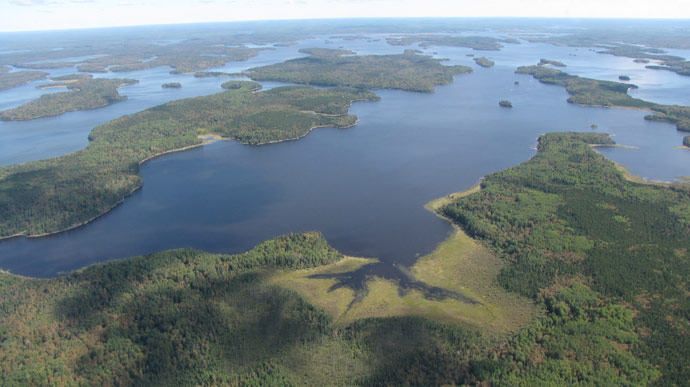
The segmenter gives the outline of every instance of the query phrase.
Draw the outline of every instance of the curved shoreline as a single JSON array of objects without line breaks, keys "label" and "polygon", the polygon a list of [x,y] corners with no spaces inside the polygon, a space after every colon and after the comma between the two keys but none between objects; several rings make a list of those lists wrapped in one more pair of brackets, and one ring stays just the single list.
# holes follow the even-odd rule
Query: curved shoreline
[{"label": "curved shoreline", "polygon": [[[158,153],[150,156],[138,162],[139,166],[153,159],[169,154],[188,150],[210,144],[217,141],[236,141],[240,144],[248,146],[258,146],[298,140],[303,138],[317,128],[331,127],[339,129],[346,129],[354,127],[360,122],[358,118],[352,125],[344,127],[336,127],[332,125],[320,125],[312,127],[303,135],[298,137],[259,143],[255,144],[246,143],[242,142],[215,134],[200,135],[201,138],[212,138],[209,140],[203,141],[199,143]],[[26,235],[26,232],[17,233],[9,236],[0,237],[0,241],[18,237],[33,238],[39,238],[58,234],[69,231],[84,226],[109,213],[126,200],[130,196],[143,187],[143,179],[142,183],[133,189],[120,200],[102,213],[81,223],[73,225],[65,229],[47,233]]]},{"label": "curved shoreline", "polygon": [[[66,113],[78,111],[86,111],[98,109],[112,105],[118,102],[122,102],[128,100],[128,95],[120,95],[122,98],[100,105],[91,107],[70,109],[54,114],[49,114],[31,118],[21,119],[15,119],[17,118],[10,119],[6,119],[0,118],[0,121],[13,122],[20,122],[29,121],[52,117],[56,117]],[[137,80],[137,82],[131,83],[124,83],[116,87],[116,91],[122,87],[137,84],[141,81]],[[53,86],[49,86],[44,88],[53,88],[68,87],[68,85],[57,85]],[[38,100],[38,98],[28,102],[27,103]],[[14,109],[7,109],[6,111]],[[16,107],[15,109],[20,107]]]}]

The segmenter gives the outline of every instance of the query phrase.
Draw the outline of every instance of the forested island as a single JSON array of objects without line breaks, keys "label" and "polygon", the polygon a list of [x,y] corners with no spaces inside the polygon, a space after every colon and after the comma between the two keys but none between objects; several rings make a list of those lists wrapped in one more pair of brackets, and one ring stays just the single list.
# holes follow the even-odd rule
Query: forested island
[{"label": "forested island", "polygon": [[51,78],[56,82],[38,87],[64,87],[70,90],[69,92],[54,93],[42,95],[38,99],[31,101],[16,108],[0,112],[0,120],[28,120],[57,115],[71,111],[90,109],[106,106],[115,102],[124,100],[128,97],[119,94],[117,90],[120,86],[135,84],[139,80],[129,79],[94,78],[88,74],[77,74]]},{"label": "forested island", "polygon": [[485,57],[477,57],[479,58],[474,58],[474,61],[479,65],[487,68],[491,67],[495,65],[495,62],[492,61]]},{"label": "forested island", "polygon": [[163,88],[180,88],[183,86],[178,82],[173,82],[171,83],[165,83],[160,86]]},{"label": "forested island", "polygon": [[0,90],[4,90],[19,86],[33,81],[41,79],[45,79],[48,75],[47,73],[40,71],[21,71],[9,72],[10,68],[5,66],[6,71],[0,71]]},{"label": "forested island", "polygon": [[636,108],[650,110],[654,113],[647,115],[645,119],[669,122],[675,124],[679,131],[690,131],[690,107],[675,105],[661,105],[631,97],[627,94],[627,90],[635,85],[617,82],[597,80],[570,75],[559,70],[540,66],[521,66],[515,72],[521,74],[530,74],[543,83],[560,85],[565,87],[570,96],[568,102],[591,106]]},{"label": "forested island", "polygon": [[632,79],[629,76],[625,75],[621,75],[617,78],[619,78],[619,80],[624,81],[629,81]]},{"label": "forested island", "polygon": [[293,59],[282,63],[250,69],[245,74],[252,79],[258,81],[271,81],[288,82],[311,85],[349,87],[368,89],[398,89],[421,92],[433,92],[436,85],[443,85],[451,83],[454,75],[471,72],[472,68],[464,66],[442,66],[440,61],[429,56],[419,55],[410,51],[397,55],[382,55],[344,56],[351,51],[322,49],[302,50],[312,55],[308,57]]},{"label": "forested island", "polygon": [[683,139],[683,145],[687,147],[690,147],[690,136],[685,136]]},{"label": "forested island", "polygon": [[84,150],[57,158],[0,168],[0,213],[5,214],[0,220],[0,238],[17,234],[36,235],[60,231],[80,225],[108,211],[143,183],[138,173],[141,162],[159,154],[201,144],[200,135],[216,135],[250,144],[260,144],[302,137],[315,127],[332,126],[343,128],[353,126],[358,118],[347,114],[347,108],[354,101],[379,99],[371,92],[349,89],[318,90],[304,87],[283,87],[255,93],[259,85],[253,82],[234,81],[224,87],[229,91],[213,95],[175,101],[139,113],[122,117],[94,128],[89,137],[90,143]]},{"label": "forested island", "polygon": [[566,67],[566,65],[562,62],[554,60],[544,59],[540,59],[539,65],[541,66],[552,65],[550,66],[562,67]]},{"label": "forested island", "polygon": [[405,46],[417,43],[422,47],[439,46],[465,47],[483,51],[496,51],[503,47],[502,43],[519,44],[519,40],[512,38],[498,38],[483,36],[457,36],[433,34],[417,34],[400,37],[392,37],[386,39],[387,43],[393,45],[400,45]]},{"label": "forested island", "polygon": [[507,100],[503,100],[499,101],[499,106],[508,108],[512,108],[513,107],[511,102]]}]

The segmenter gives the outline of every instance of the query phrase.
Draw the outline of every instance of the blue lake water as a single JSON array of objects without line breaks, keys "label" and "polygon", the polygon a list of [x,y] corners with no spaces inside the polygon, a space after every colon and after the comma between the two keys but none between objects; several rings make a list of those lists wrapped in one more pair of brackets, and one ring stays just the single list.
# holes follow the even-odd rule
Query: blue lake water
[{"label": "blue lake water", "polygon": [[[640,149],[599,148],[604,155],[629,167],[635,173],[650,179],[669,180],[690,174],[690,150],[676,149],[684,135],[669,124],[645,121],[643,111],[583,107],[566,103],[567,94],[562,87],[541,84],[530,76],[514,74],[516,66],[536,63],[541,58],[561,60],[570,65],[566,70],[581,76],[616,77],[624,70],[643,84],[662,73],[646,69],[635,76],[631,68],[616,68],[605,76],[607,67],[633,61],[587,50],[528,44],[507,46],[502,52],[479,52],[461,48],[431,47],[427,51],[448,59],[448,63],[471,65],[476,72],[457,76],[455,82],[429,94],[389,90],[376,91],[382,101],[355,103],[350,110],[361,122],[350,129],[319,128],[301,140],[261,146],[250,146],[224,141],[154,159],[141,167],[144,186],[111,212],[79,229],[41,238],[14,238],[0,242],[0,267],[18,274],[45,277],[63,274],[89,264],[179,247],[192,247],[214,252],[239,253],[266,239],[283,233],[320,230],[331,244],[345,254],[378,258],[383,262],[364,273],[399,278],[398,266],[409,266],[447,237],[452,227],[422,207],[429,200],[470,187],[484,175],[513,166],[532,157],[539,134],[555,131],[592,131],[591,124],[598,125],[597,131],[614,134],[617,142]],[[141,79],[140,84],[121,88],[130,100],[92,111],[68,113],[57,117],[0,126],[0,155],[6,164],[64,153],[85,147],[88,128],[118,116],[134,112],[168,100],[218,91],[223,79],[168,74],[169,69],[106,75]],[[388,46],[385,41],[345,40],[322,37],[293,46],[265,52],[247,62],[232,62],[218,70],[232,72],[301,55],[296,50],[313,46],[350,48],[362,54],[402,52],[406,47]],[[686,94],[664,85],[640,87],[640,91],[656,90],[670,100],[682,101]],[[497,66],[487,69],[476,66],[467,53],[493,58]],[[161,89],[160,84],[172,81],[181,82],[182,89]],[[510,99],[514,109],[499,108],[498,100]],[[29,158],[13,148],[17,145],[34,151]]]}]

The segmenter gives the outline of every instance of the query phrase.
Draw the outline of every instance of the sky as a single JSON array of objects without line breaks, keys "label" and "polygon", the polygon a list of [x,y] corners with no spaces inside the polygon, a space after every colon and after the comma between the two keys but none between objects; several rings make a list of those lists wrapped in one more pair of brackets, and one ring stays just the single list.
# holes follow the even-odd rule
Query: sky
[{"label": "sky", "polygon": [[0,31],[27,31],[137,25],[227,21],[359,17],[584,17],[679,18],[690,19],[690,6],[686,0],[441,0],[205,0],[0,0]]}]

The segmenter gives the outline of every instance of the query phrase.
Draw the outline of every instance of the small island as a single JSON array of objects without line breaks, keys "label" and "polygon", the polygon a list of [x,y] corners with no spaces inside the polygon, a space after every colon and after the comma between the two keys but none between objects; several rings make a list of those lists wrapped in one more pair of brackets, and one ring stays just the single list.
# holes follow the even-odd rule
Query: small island
[{"label": "small island", "polygon": [[173,82],[171,83],[166,83],[162,84],[161,88],[180,88],[183,86],[178,82]]},{"label": "small island", "polygon": [[634,59],[634,60],[635,63],[639,63],[646,64],[650,62],[650,60],[641,58],[637,58],[639,59]]},{"label": "small island", "polygon": [[566,65],[562,62],[554,60],[544,59],[540,59],[539,66],[543,66],[550,65],[558,67],[566,67]]},{"label": "small island", "polygon": [[629,81],[632,79],[629,76],[625,75],[620,75],[618,78],[619,80],[624,81]]},{"label": "small island", "polygon": [[515,81],[514,84],[515,85],[517,86],[521,84],[520,83],[519,81]]},{"label": "small island", "polygon": [[683,146],[690,148],[690,136],[685,136],[683,140]]},{"label": "small island", "polygon": [[480,66],[488,68],[494,66],[495,62],[492,61],[485,57],[480,57],[478,58],[474,58],[474,61]]},{"label": "small island", "polygon": [[214,71],[200,71],[194,73],[194,77],[198,78],[213,77],[228,77],[232,76],[232,74],[224,72]]},{"label": "small island", "polygon": [[511,108],[513,107],[511,102],[507,100],[503,100],[499,101],[499,106],[507,108]]}]

